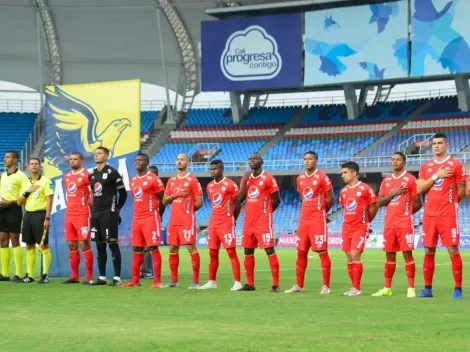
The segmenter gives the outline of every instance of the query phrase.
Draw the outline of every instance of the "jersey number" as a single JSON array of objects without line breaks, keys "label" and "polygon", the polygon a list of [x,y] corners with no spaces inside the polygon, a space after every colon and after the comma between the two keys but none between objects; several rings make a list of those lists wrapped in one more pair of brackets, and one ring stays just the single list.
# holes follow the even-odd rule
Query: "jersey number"
[{"label": "jersey number", "polygon": [[406,235],[405,236],[405,237],[407,244],[412,245],[410,244],[414,244],[414,235],[412,234],[408,234]]},{"label": "jersey number", "polygon": [[322,246],[324,244],[325,240],[325,235],[317,235],[313,236],[315,237],[315,245],[320,246]]},{"label": "jersey number", "polygon": [[87,236],[89,232],[89,228],[86,226],[82,227],[81,227],[80,231],[81,230],[82,237],[83,236]]},{"label": "jersey number", "polygon": [[183,236],[185,240],[190,240],[192,235],[192,231],[190,230],[184,229],[183,232]]},{"label": "jersey number", "polygon": [[360,237],[360,240],[357,246],[357,248],[361,248],[365,240],[365,237]]},{"label": "jersey number", "polygon": [[268,243],[272,240],[272,234],[270,233],[265,233],[267,234],[262,234],[262,236],[263,242],[267,244]]},{"label": "jersey number", "polygon": [[152,233],[152,239],[153,243],[156,243],[157,239],[157,233],[158,232],[154,231]]},{"label": "jersey number", "polygon": [[224,234],[225,243],[230,244],[231,244],[233,240],[233,236],[232,233],[226,233],[228,234]]}]

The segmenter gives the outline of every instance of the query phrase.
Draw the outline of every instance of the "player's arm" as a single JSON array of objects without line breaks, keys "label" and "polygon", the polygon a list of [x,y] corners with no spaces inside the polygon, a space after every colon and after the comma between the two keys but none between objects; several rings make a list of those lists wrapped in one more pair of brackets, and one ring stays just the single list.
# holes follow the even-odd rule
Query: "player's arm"
[{"label": "player's arm", "polygon": [[191,185],[192,191],[195,197],[195,212],[203,206],[203,194],[201,184],[195,179],[193,179],[193,181]]},{"label": "player's arm", "polygon": [[251,171],[247,171],[242,178],[240,184],[240,189],[238,194],[238,198],[241,204],[246,198],[246,186],[249,178],[251,174]]},{"label": "player's arm", "polygon": [[369,217],[371,223],[373,219],[374,219],[378,212],[379,208],[377,202],[373,203],[372,203],[369,208]]},{"label": "player's arm", "polygon": [[234,210],[234,217],[235,221],[237,220],[241,210],[241,203],[237,195],[233,198]]},{"label": "player's arm", "polygon": [[280,194],[278,190],[277,192],[271,193],[272,208],[273,212],[277,209],[280,204]]},{"label": "player's arm", "polygon": [[420,193],[424,193],[428,191],[434,184],[438,179],[448,178],[453,176],[453,170],[449,169],[445,169],[441,167],[436,173],[429,178],[428,179],[424,179],[420,177],[417,181],[417,192]]},{"label": "player's arm", "polygon": [[48,195],[47,197],[46,214],[44,225],[45,228],[49,228],[50,224],[50,219],[52,208],[53,201],[53,197],[52,195]]},{"label": "player's arm", "polygon": [[335,198],[332,190],[328,190],[327,192],[326,190],[326,214],[330,210],[334,203]]},{"label": "player's arm", "polygon": [[422,202],[420,194],[415,194],[413,197],[413,214],[415,214],[420,210],[422,206]]},{"label": "player's arm", "polygon": [[201,195],[195,197],[195,211],[199,210],[203,205],[203,196]]},{"label": "player's arm", "polygon": [[116,205],[118,209],[120,209],[125,205],[127,198],[127,192],[121,176],[117,172],[116,179],[116,191],[117,189],[119,195],[117,204]]},{"label": "player's arm", "polygon": [[158,210],[161,217],[163,217],[164,212],[166,207],[163,201],[164,196],[164,192],[163,190],[157,193],[157,197],[159,204],[159,210]]},{"label": "player's arm", "polygon": [[[27,184],[24,183],[23,185],[22,192],[20,192],[20,195],[16,201],[17,205],[21,207],[26,201],[30,194],[35,192],[35,191],[39,189],[40,186],[36,184],[33,184],[28,187]],[[10,205],[14,203],[14,201],[12,201],[11,200]]]},{"label": "player's arm", "polygon": [[469,177],[466,184],[466,195],[469,196],[470,196],[470,177]]}]

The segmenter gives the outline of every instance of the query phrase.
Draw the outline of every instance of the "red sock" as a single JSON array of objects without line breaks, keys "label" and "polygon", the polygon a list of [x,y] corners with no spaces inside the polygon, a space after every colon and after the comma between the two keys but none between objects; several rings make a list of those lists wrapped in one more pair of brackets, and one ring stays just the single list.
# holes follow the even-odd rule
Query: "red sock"
[{"label": "red sock", "polygon": [[200,256],[198,251],[191,253],[191,257],[192,267],[193,274],[192,281],[195,282],[199,283],[200,263]]},{"label": "red sock", "polygon": [[327,251],[319,253],[321,264],[323,280],[323,285],[329,288],[330,287],[331,267],[331,260]]},{"label": "red sock", "polygon": [[405,267],[406,275],[408,279],[408,287],[410,288],[414,288],[414,284],[416,268],[415,262],[413,257],[405,259]]},{"label": "red sock", "polygon": [[351,281],[352,286],[354,286],[354,282],[353,269],[353,263],[347,263],[347,268],[349,277]]},{"label": "red sock", "polygon": [[297,286],[301,288],[305,287],[304,286],[305,274],[307,267],[308,263],[308,259],[307,252],[299,250],[298,249],[297,254],[296,270],[297,282]]},{"label": "red sock", "polygon": [[359,290],[361,289],[361,282],[363,271],[363,266],[362,262],[358,262],[360,263],[353,263],[353,287]]},{"label": "red sock", "polygon": [[432,286],[434,270],[435,270],[435,255],[433,254],[428,254],[424,256],[423,269],[424,282],[426,287],[431,288]]},{"label": "red sock", "polygon": [[209,269],[209,280],[214,281],[216,281],[216,277],[219,264],[219,250],[211,249],[209,251],[210,258]]},{"label": "red sock", "polygon": [[79,277],[79,270],[80,258],[80,254],[78,249],[74,250],[70,250],[69,254],[69,258],[71,270],[71,278],[77,279],[78,281]]},{"label": "red sock", "polygon": [[384,287],[387,288],[391,288],[392,286],[392,281],[396,268],[396,258],[387,258],[385,263],[384,270]]},{"label": "red sock", "polygon": [[455,285],[456,288],[462,288],[462,272],[463,266],[462,259],[460,253],[457,253],[455,256],[451,257],[451,261],[453,274]]},{"label": "red sock", "polygon": [[171,281],[176,282],[178,282],[178,274],[179,258],[179,254],[177,253],[170,253],[169,256],[169,264],[171,276]]},{"label": "red sock", "polygon": [[89,281],[93,279],[93,267],[94,261],[93,252],[91,246],[83,251],[84,260],[85,264],[86,274],[85,281]]},{"label": "red sock", "polygon": [[162,259],[161,254],[158,248],[155,249],[155,250],[151,252],[154,274],[154,282],[161,283],[161,265]]},{"label": "red sock", "polygon": [[140,272],[144,257],[144,253],[142,252],[134,252],[133,254],[132,267],[132,282],[137,283],[141,282],[140,281]]},{"label": "red sock", "polygon": [[247,284],[251,286],[254,286],[254,273],[255,263],[255,259],[254,255],[245,255],[244,264],[247,280]]},{"label": "red sock", "polygon": [[226,250],[229,257],[231,261],[233,277],[236,282],[240,282],[241,278],[240,271],[240,262],[235,248],[227,248]]},{"label": "red sock", "polygon": [[272,279],[272,286],[279,286],[279,263],[278,259],[277,254],[274,253],[274,254],[268,256],[269,260],[269,264],[271,269]]}]

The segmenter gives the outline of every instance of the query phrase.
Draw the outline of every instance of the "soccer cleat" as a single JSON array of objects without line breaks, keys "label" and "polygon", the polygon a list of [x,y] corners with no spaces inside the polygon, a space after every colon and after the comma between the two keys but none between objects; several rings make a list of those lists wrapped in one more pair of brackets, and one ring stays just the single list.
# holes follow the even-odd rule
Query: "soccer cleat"
[{"label": "soccer cleat", "polygon": [[408,288],[407,297],[408,298],[416,298],[416,292],[414,288]]},{"label": "soccer cleat", "polygon": [[11,281],[10,277],[9,276],[7,277],[0,274],[0,282],[7,282]]},{"label": "soccer cleat", "polygon": [[120,286],[122,285],[122,281],[121,280],[113,279],[111,283],[108,284],[108,286],[115,287]]},{"label": "soccer cleat", "polygon": [[277,293],[281,292],[280,291],[280,287],[278,286],[273,285],[270,292]]},{"label": "soccer cleat", "polygon": [[343,293],[344,296],[349,296],[350,292],[351,292],[355,289],[353,288],[352,288],[348,291]]},{"label": "soccer cleat", "polygon": [[200,284],[198,282],[194,281],[193,280],[188,288],[189,289],[198,289],[200,288]]},{"label": "soccer cleat", "polygon": [[162,288],[162,286],[161,282],[156,282],[154,281],[151,286],[151,288]]},{"label": "soccer cleat", "polygon": [[432,289],[424,288],[421,293],[416,297],[418,298],[433,298],[433,296]]},{"label": "soccer cleat", "polygon": [[138,282],[129,281],[129,282],[122,284],[121,287],[138,287],[142,285],[140,284],[142,283]]},{"label": "soccer cleat", "polygon": [[451,297],[455,300],[462,300],[463,298],[463,293],[461,288],[454,288],[454,290],[453,297]]},{"label": "soccer cleat", "polygon": [[198,289],[202,290],[209,289],[217,289],[217,285],[216,281],[212,280],[208,281],[205,285],[199,287]]},{"label": "soccer cleat", "polygon": [[33,277],[29,277],[27,273],[26,275],[22,280],[23,283],[31,283],[35,282],[35,279]]},{"label": "soccer cleat", "polygon": [[232,285],[231,291],[237,291],[242,288],[242,286],[241,282],[237,281],[236,280],[233,286]]},{"label": "soccer cleat", "polygon": [[391,288],[382,288],[377,292],[371,295],[372,296],[376,297],[383,296],[392,296],[392,293]]},{"label": "soccer cleat", "polygon": [[348,296],[358,296],[362,295],[362,291],[355,288],[354,288],[349,292]]},{"label": "soccer cleat", "polygon": [[22,279],[17,275],[15,275],[11,281],[15,283],[23,283]]},{"label": "soccer cleat", "polygon": [[325,295],[327,295],[331,293],[331,292],[330,288],[325,285],[323,285],[321,290],[320,293],[320,294]]},{"label": "soccer cleat", "polygon": [[82,285],[94,285],[94,281],[91,279],[89,280],[84,280],[82,283]]},{"label": "soccer cleat", "polygon": [[161,287],[162,288],[175,288],[179,286],[179,283],[174,281],[171,281]]},{"label": "soccer cleat", "polygon": [[91,286],[105,286],[107,285],[107,281],[106,280],[98,279],[95,281],[88,284]]},{"label": "soccer cleat", "polygon": [[153,275],[150,273],[144,273],[140,275],[140,279],[154,279]]},{"label": "soccer cleat", "polygon": [[48,277],[47,274],[43,274],[41,278],[38,283],[41,284],[48,284],[50,282]]},{"label": "soccer cleat", "polygon": [[284,293],[289,293],[287,294],[294,293],[301,293],[305,292],[304,288],[301,288],[295,284],[292,288],[284,291]]},{"label": "soccer cleat", "polygon": [[71,277],[66,280],[61,283],[63,284],[79,284],[79,279]]},{"label": "soccer cleat", "polygon": [[238,291],[255,291],[256,289],[254,285],[245,284],[242,288],[238,289]]}]

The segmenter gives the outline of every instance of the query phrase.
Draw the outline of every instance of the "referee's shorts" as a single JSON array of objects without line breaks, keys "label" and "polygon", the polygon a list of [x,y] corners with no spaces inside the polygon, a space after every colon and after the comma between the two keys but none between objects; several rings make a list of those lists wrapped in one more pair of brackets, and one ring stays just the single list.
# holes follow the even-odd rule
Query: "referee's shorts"
[{"label": "referee's shorts", "polygon": [[23,214],[23,209],[15,203],[10,206],[5,208],[0,209],[0,232],[19,235],[21,231],[21,225]]},{"label": "referee's shorts", "polygon": [[[44,230],[44,223],[46,216],[46,211],[40,211],[30,212],[26,211],[24,215],[22,227],[22,242],[31,245],[36,244],[40,244]],[[44,245],[48,245],[48,233],[45,238]]]}]

